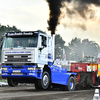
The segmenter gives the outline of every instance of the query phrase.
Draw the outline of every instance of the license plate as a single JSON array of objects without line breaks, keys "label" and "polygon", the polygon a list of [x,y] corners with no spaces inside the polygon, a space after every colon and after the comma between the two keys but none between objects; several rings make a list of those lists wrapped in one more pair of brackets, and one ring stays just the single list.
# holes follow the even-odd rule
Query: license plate
[{"label": "license plate", "polygon": [[21,73],[12,73],[12,75],[24,75]]},{"label": "license plate", "polygon": [[14,56],[14,58],[21,58],[21,56]]},{"label": "license plate", "polygon": [[13,72],[22,72],[19,70],[13,70]]}]

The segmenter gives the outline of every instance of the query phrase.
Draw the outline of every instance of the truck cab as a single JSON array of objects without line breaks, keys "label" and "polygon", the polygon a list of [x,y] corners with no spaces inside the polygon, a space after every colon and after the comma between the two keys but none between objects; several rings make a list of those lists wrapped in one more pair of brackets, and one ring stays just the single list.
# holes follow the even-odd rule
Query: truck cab
[{"label": "truck cab", "polygon": [[48,53],[49,51],[49,56],[51,56],[51,62],[53,62],[52,57],[52,51],[50,53],[50,47],[51,49],[52,50],[52,37],[43,33],[37,32],[19,32],[13,33],[13,32],[11,33],[6,33],[5,35],[4,42],[2,50],[2,64],[16,65],[20,64],[21,65],[25,64],[23,65],[31,64],[29,65],[33,64],[32,65],[40,64],[40,66],[47,64],[48,64],[48,60],[50,57],[48,59]]}]

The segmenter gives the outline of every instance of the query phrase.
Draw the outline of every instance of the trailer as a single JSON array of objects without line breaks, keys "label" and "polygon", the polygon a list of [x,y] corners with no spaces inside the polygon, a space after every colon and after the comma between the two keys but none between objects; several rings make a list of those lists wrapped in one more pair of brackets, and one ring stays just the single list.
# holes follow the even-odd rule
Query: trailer
[{"label": "trailer", "polygon": [[13,87],[18,85],[18,83],[34,83],[36,89],[46,89],[50,88],[51,84],[54,88],[56,86],[60,86],[61,88],[62,89],[71,91],[75,90],[76,82],[75,84],[75,79],[77,75],[77,73],[75,72],[68,72],[67,69],[53,64],[54,60],[54,37],[43,33],[39,31],[25,31],[21,32],[9,32],[5,33],[3,42],[2,51],[1,62],[2,60],[2,72],[1,74],[3,78],[7,78],[8,85]]}]

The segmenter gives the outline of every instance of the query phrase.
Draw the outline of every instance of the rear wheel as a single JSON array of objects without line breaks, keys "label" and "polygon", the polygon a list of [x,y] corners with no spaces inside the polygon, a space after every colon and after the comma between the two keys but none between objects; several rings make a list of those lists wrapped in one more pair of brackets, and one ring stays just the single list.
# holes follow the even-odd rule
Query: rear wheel
[{"label": "rear wheel", "polygon": [[68,85],[67,88],[70,92],[71,91],[75,90],[75,81],[74,77],[71,76],[68,81]]},{"label": "rear wheel", "polygon": [[8,78],[7,81],[9,86],[14,87],[18,85],[18,83],[16,79]]}]

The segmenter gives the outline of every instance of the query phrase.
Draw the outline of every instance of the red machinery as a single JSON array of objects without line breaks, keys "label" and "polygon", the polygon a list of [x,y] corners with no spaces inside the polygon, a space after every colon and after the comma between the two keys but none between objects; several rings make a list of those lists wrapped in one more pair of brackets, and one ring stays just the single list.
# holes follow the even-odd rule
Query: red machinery
[{"label": "red machinery", "polygon": [[79,88],[79,86],[83,87],[87,87],[88,85],[88,87],[93,86],[98,86],[99,84],[100,69],[100,63],[99,62],[95,62],[91,61],[93,62],[86,62],[72,63],[71,66],[71,71],[73,72],[77,72],[76,80],[76,84]]}]

